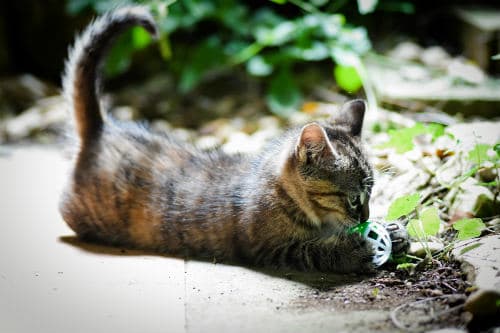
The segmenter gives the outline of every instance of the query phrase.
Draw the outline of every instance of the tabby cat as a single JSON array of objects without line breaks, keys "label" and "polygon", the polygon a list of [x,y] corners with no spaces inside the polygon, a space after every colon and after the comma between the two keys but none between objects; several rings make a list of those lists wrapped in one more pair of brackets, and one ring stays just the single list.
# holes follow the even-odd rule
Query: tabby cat
[{"label": "tabby cat", "polygon": [[346,233],[347,229],[368,218],[368,203],[373,180],[372,170],[362,149],[360,136],[365,108],[364,101],[357,100],[347,103],[335,117],[325,122],[312,122],[300,128],[290,130],[270,143],[259,156],[229,155],[218,149],[202,151],[169,135],[152,133],[145,126],[113,120],[102,111],[98,91],[98,70],[103,57],[115,37],[131,26],[140,25],[153,35],[157,34],[156,26],[149,12],[141,7],[127,7],[106,14],[94,21],[76,41],[67,62],[63,85],[64,92],[73,114],[79,141],[79,150],[59,207],[63,218],[79,237],[85,240],[119,246],[152,250],[172,255],[293,269],[344,272],[367,271],[372,268],[372,249],[359,235]]}]

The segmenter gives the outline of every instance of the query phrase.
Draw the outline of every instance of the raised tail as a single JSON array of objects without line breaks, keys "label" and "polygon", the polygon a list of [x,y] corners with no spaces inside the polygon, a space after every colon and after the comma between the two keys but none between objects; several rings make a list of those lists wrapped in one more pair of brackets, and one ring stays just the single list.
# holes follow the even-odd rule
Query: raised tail
[{"label": "raised tail", "polygon": [[155,37],[157,33],[157,29],[151,14],[143,7],[124,7],[105,14],[93,21],[76,40],[69,53],[69,57],[65,65],[65,73],[63,79],[63,91],[74,115],[75,125],[82,144],[86,144],[97,138],[103,126],[103,119],[100,106],[99,95],[99,79],[98,70],[103,58],[114,39],[128,28],[139,24]]}]

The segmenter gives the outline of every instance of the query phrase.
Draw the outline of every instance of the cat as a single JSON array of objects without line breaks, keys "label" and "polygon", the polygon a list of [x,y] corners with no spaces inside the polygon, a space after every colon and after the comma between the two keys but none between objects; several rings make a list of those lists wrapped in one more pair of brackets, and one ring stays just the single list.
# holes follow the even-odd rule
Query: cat
[{"label": "cat", "polygon": [[373,171],[362,148],[361,135],[365,106],[362,100],[348,101],[335,116],[322,122],[312,122],[300,128],[291,129],[270,143],[257,156],[229,155],[218,149],[202,151],[167,134],[153,133],[144,125],[114,120],[103,112],[99,96],[99,65],[115,37],[128,28],[138,25],[156,37],[157,28],[150,13],[142,7],[125,7],[105,14],[92,22],[77,39],[68,59],[63,79],[63,91],[74,119],[79,145],[70,177],[60,202],[61,216],[81,239],[116,246],[152,250],[163,254],[296,270],[334,272],[367,272],[372,270],[373,249],[360,235],[347,233],[348,228],[368,219],[370,194],[373,183]]}]

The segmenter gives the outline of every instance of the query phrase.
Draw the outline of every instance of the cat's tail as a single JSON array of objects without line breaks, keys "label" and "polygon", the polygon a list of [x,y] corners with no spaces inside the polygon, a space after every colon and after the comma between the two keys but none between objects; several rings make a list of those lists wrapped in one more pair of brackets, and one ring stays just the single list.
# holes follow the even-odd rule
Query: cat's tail
[{"label": "cat's tail", "polygon": [[103,126],[103,117],[101,111],[99,96],[99,65],[114,39],[128,28],[138,25],[142,26],[156,38],[157,29],[151,14],[143,7],[124,7],[105,14],[94,21],[86,29],[76,40],[69,52],[69,57],[65,65],[65,73],[63,77],[63,92],[74,115],[75,125],[82,144],[88,143],[97,138]]}]

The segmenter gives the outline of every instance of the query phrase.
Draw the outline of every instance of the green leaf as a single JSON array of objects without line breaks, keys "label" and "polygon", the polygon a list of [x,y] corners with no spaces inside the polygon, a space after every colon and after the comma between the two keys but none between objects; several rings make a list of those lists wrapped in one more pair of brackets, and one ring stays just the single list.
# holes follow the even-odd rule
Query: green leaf
[{"label": "green leaf", "polygon": [[432,136],[432,140],[434,141],[439,137],[444,135],[445,133],[445,126],[441,124],[435,123],[431,123],[427,125],[427,130]]},{"label": "green leaf", "polygon": [[401,263],[396,266],[396,269],[401,270],[407,271],[409,272],[413,271],[416,267],[416,264],[414,263]]},{"label": "green leaf", "polygon": [[336,44],[332,44],[334,45],[330,45],[330,55],[332,59],[337,65],[351,67],[358,65],[360,63],[360,59],[358,54],[344,46],[339,46]]},{"label": "green leaf", "polygon": [[362,81],[355,67],[351,66],[346,66],[336,65],[334,69],[334,76],[337,83],[341,88],[350,93],[354,93],[358,91],[362,86]]},{"label": "green leaf", "polygon": [[329,52],[327,47],[323,43],[318,41],[314,41],[314,42],[302,47],[294,46],[288,48],[283,52],[291,57],[302,60],[311,61],[316,61],[323,60],[329,57]]},{"label": "green leaf", "polygon": [[338,38],[338,36],[341,31],[342,26],[345,24],[345,17],[340,14],[328,14],[330,15],[325,15],[320,18],[322,18],[319,22],[319,26],[323,35],[329,39],[334,38]]},{"label": "green leaf", "polygon": [[433,207],[431,207],[424,210],[420,215],[420,219],[413,219],[408,223],[407,228],[408,234],[414,238],[426,240],[430,236],[435,236],[438,232],[440,227],[441,221],[439,217],[437,209]]},{"label": "green leaf", "polygon": [[295,111],[302,98],[301,93],[292,76],[289,69],[285,68],[280,70],[277,76],[272,78],[270,84],[266,97],[266,101],[272,112],[273,112],[280,116],[286,116]]},{"label": "green leaf", "polygon": [[426,239],[421,220],[415,219],[411,219],[407,225],[406,227],[407,227],[408,234],[414,238],[419,239]]},{"label": "green leaf", "polygon": [[284,21],[273,27],[268,28],[262,27],[257,27],[255,32],[255,36],[258,42],[264,45],[269,45],[274,46],[281,45],[287,42],[292,39],[295,33],[296,25],[291,21]]},{"label": "green leaf", "polygon": [[416,123],[413,127],[400,129],[396,130],[390,130],[388,133],[390,138],[388,142],[379,146],[381,148],[395,148],[397,153],[402,153],[410,151],[415,147],[413,141],[416,136],[426,133],[427,129],[420,123]]},{"label": "green leaf", "polygon": [[257,76],[265,76],[269,75],[273,71],[273,67],[272,64],[268,63],[264,57],[258,55],[253,57],[247,62],[246,68],[248,72],[252,75]]},{"label": "green leaf", "polygon": [[319,7],[324,5],[330,1],[328,0],[310,0],[310,1],[314,6]]},{"label": "green leaf", "polygon": [[414,194],[402,196],[393,201],[388,210],[388,213],[386,217],[387,221],[392,221],[397,219],[402,216],[406,215],[413,211],[417,206],[419,202],[420,198],[420,193],[414,193]]},{"label": "green leaf", "polygon": [[286,0],[270,0],[273,2],[279,4],[284,4],[288,1]]},{"label": "green leaf", "polygon": [[213,36],[208,38],[197,47],[189,58],[190,65],[183,68],[181,75],[179,87],[180,91],[184,93],[194,88],[208,71],[219,67],[224,63],[225,59],[220,40],[215,36]]},{"label": "green leaf", "polygon": [[458,231],[457,239],[464,240],[481,236],[481,231],[487,227],[485,225],[480,218],[466,218],[455,222],[453,225],[453,228]]},{"label": "green leaf", "polygon": [[134,27],[120,36],[114,44],[107,57],[105,64],[105,73],[109,76],[113,76],[122,73],[128,69],[131,63],[132,56],[135,51],[143,48],[150,44],[151,38],[148,32],[143,27]]},{"label": "green leaf", "polygon": [[461,255],[462,255],[482,245],[482,243],[475,243],[477,244],[473,244],[465,247],[459,252],[460,254]]},{"label": "green leaf", "polygon": [[469,151],[468,158],[470,161],[476,164],[480,164],[486,161],[491,160],[492,160],[492,157],[488,155],[488,151],[492,148],[490,145],[486,144],[476,144],[473,149]]},{"label": "green leaf", "polygon": [[140,27],[136,27],[132,28],[132,43],[135,49],[142,49],[149,45],[152,39],[150,35],[144,28]]},{"label": "green leaf", "polygon": [[94,5],[95,0],[71,0],[67,2],[66,6],[66,10],[69,14],[74,15],[75,15],[81,12],[88,7],[92,7],[92,5]]},{"label": "green leaf", "polygon": [[132,33],[131,30],[118,37],[116,41],[111,49],[108,54],[106,59],[104,68],[106,76],[114,76],[124,72],[129,68],[134,48],[131,41],[132,37]]},{"label": "green leaf", "polygon": [[359,13],[363,15],[366,14],[370,13],[374,11],[376,6],[377,6],[378,0],[357,0],[358,8]]},{"label": "green leaf", "polygon": [[434,207],[430,207],[421,212],[420,217],[420,218],[425,236],[435,236],[438,232],[440,227],[441,221],[438,214],[438,210]]}]

